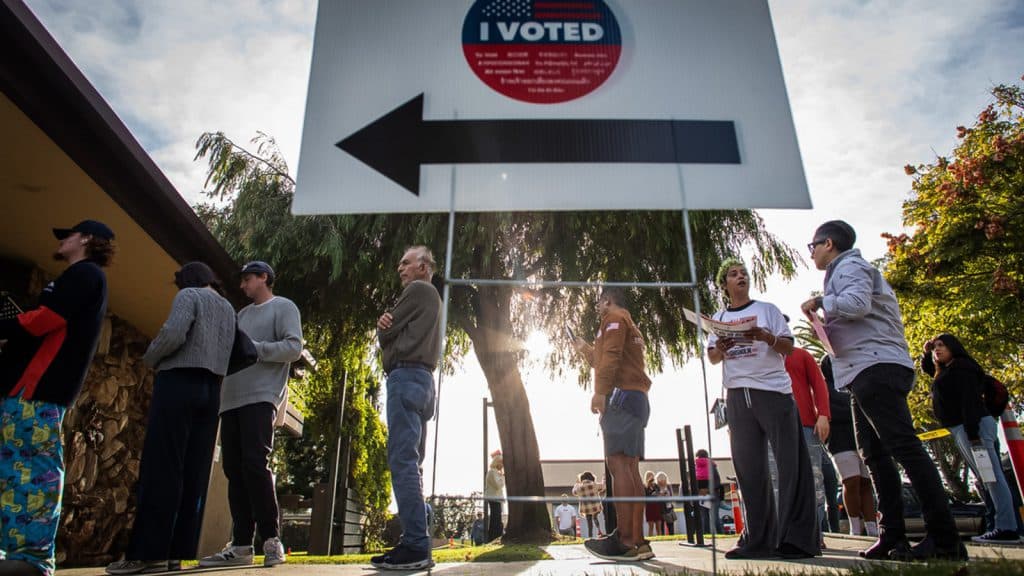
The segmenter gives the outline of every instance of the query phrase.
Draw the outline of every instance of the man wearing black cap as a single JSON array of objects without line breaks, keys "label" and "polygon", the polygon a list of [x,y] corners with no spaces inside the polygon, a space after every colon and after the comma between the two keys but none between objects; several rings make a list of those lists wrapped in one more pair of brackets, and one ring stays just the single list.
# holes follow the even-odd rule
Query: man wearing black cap
[{"label": "man wearing black cap", "polygon": [[0,355],[0,492],[4,499],[0,514],[0,575],[51,575],[55,568],[55,539],[60,516],[64,471],[60,431],[64,413],[78,396],[94,354],[107,304],[107,284],[103,269],[113,255],[113,232],[101,222],[86,220],[70,228],[52,230],[60,242],[54,257],[69,263],[64,272],[42,290],[38,307],[0,322],[0,341],[7,340]]},{"label": "man wearing black cap", "polygon": [[290,363],[299,359],[302,349],[302,335],[299,309],[291,300],[273,294],[274,271],[265,261],[251,261],[242,268],[240,288],[254,302],[238,312],[238,327],[253,340],[259,359],[256,364],[224,378],[221,389],[220,428],[222,465],[229,483],[228,495],[233,524],[232,539],[221,552],[201,559],[201,566],[252,565],[254,555],[253,540],[257,527],[263,540],[264,566],[271,566],[285,562],[285,550],[279,536],[279,513],[273,474],[269,466],[277,411],[285,409]]},{"label": "man wearing black cap", "polygon": [[[849,391],[858,447],[869,470],[879,501],[879,540],[860,554],[865,558],[903,560],[967,560],[967,552],[960,540],[944,489],[936,468],[916,434],[907,401],[915,379],[915,365],[910,355],[896,295],[882,275],[853,248],[856,238],[855,230],[846,221],[832,220],[819,226],[807,248],[817,268],[825,271],[824,294],[805,301],[801,310],[810,317],[823,310],[826,332],[833,349],[832,369],[836,389]],[[903,512],[902,481],[896,462],[902,466],[921,502],[927,536],[912,548],[908,546]]]}]

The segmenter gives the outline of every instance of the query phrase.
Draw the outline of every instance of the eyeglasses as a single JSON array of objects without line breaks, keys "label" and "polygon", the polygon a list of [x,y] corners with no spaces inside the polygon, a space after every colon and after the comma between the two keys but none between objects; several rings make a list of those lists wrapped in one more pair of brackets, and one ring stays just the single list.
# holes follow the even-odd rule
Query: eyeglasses
[{"label": "eyeglasses", "polygon": [[808,251],[813,255],[816,246],[825,243],[828,239],[822,239],[820,240],[815,240],[807,244]]}]

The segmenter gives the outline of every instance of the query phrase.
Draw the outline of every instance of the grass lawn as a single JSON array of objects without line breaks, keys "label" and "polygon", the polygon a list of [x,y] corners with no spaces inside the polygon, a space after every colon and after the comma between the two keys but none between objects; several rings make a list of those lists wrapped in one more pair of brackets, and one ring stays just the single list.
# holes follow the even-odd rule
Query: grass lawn
[{"label": "grass lawn", "polygon": [[[440,548],[433,550],[433,558],[436,563],[467,562],[508,562],[550,560],[552,558],[541,547],[534,545],[514,545],[504,546],[497,543],[473,547]],[[329,556],[315,556],[309,555],[304,552],[294,552],[288,556],[288,563],[302,565],[335,564],[369,564],[370,558],[376,554],[339,555]],[[262,564],[262,556],[256,556],[255,564]]]},{"label": "grass lawn", "polygon": [[[835,570],[826,574],[849,574],[860,576],[1024,576],[1024,562],[1005,559],[992,560],[973,560],[967,564],[945,563],[915,564],[868,564],[854,567],[848,571]],[[433,559],[438,563],[473,562],[509,562],[551,560],[551,556],[539,545],[512,545],[488,544],[482,546],[470,547],[438,548],[433,551]],[[288,563],[298,565],[353,564],[369,564],[372,554],[321,556],[313,556],[303,552],[294,552],[288,556]],[[780,576],[794,573],[786,570],[761,570],[729,573],[745,576]],[[730,545],[735,536],[719,536],[719,546],[724,549]],[[553,545],[583,544],[581,539],[552,541]],[[653,540],[683,540],[685,535],[657,537]],[[677,572],[665,571],[664,576],[679,576],[691,573],[684,570]],[[262,564],[262,555],[255,558],[256,565]],[[794,571],[800,571],[800,566],[794,566]]]}]

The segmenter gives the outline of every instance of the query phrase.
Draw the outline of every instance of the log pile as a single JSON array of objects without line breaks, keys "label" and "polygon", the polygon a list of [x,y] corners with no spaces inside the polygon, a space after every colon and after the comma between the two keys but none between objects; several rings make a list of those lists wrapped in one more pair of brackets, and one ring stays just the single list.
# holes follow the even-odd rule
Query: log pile
[{"label": "log pile", "polygon": [[57,560],[60,565],[102,565],[120,558],[127,546],[135,511],[135,492],[150,400],[152,396],[154,374],[141,360],[148,344],[147,338],[123,320],[113,317],[109,353],[95,358],[81,395],[73,408],[67,412],[62,429],[65,454],[65,483],[62,518],[57,541]]}]

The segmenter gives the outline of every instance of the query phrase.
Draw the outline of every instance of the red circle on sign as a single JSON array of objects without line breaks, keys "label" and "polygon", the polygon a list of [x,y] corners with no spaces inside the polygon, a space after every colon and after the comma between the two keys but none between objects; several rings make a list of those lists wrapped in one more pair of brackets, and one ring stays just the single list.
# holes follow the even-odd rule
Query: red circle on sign
[{"label": "red circle on sign", "polygon": [[600,87],[614,72],[621,54],[621,36],[615,16],[602,0],[578,1],[536,0],[478,0],[467,14],[463,27],[463,51],[467,62],[478,78],[497,92],[516,100],[541,104],[561,103],[582,97]]}]

